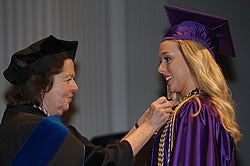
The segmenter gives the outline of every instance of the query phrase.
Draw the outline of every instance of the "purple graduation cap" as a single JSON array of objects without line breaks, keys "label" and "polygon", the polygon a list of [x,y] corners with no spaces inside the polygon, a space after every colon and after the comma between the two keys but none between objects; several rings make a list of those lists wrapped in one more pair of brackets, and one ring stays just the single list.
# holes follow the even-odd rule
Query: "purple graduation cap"
[{"label": "purple graduation cap", "polygon": [[166,35],[164,36],[162,41],[167,40],[193,40],[200,43],[208,49],[215,58],[219,55],[227,56],[231,56],[235,57],[235,53],[232,40],[228,22],[226,19],[219,17],[207,14],[184,9],[168,5],[164,5],[168,17],[170,28]]}]

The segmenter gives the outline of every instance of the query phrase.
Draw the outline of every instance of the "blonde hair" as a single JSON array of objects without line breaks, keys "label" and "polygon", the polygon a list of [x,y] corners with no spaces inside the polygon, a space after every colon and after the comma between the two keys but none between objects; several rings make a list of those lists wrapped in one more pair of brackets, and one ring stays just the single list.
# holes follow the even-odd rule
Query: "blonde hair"
[{"label": "blonde hair", "polygon": [[178,43],[183,54],[185,60],[196,80],[199,87],[204,92],[210,97],[211,101],[217,110],[223,126],[229,133],[232,137],[236,145],[241,138],[242,136],[238,125],[236,121],[236,115],[234,103],[231,92],[228,86],[221,70],[219,66],[214,59],[208,49],[207,49],[202,45],[197,42],[190,40],[177,40]]}]

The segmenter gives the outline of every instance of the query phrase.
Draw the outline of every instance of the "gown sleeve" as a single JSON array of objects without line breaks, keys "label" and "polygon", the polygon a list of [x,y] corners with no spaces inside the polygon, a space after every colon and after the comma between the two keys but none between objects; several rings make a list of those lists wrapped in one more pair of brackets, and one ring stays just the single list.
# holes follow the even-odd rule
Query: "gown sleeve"
[{"label": "gown sleeve", "polygon": [[212,166],[216,165],[217,166],[231,166],[235,165],[235,146],[234,142],[232,138],[222,125],[220,121],[219,116],[214,107],[211,103],[202,102],[202,105],[200,113],[194,117],[193,114],[197,113],[199,106],[195,100],[191,99],[191,100],[183,105],[177,113],[175,122],[174,127],[174,138],[173,149],[171,159],[171,165],[196,166],[201,165]]}]

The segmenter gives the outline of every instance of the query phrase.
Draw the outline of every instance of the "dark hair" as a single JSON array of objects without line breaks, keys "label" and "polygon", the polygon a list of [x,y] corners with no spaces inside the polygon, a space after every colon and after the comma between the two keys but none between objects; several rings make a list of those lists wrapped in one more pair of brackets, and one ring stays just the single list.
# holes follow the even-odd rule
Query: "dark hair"
[{"label": "dark hair", "polygon": [[51,55],[56,59],[58,63],[41,72],[37,74],[33,74],[28,80],[23,83],[19,85],[13,85],[6,95],[6,98],[9,105],[26,104],[30,104],[34,105],[41,106],[45,93],[51,90],[52,87],[54,82],[54,75],[58,74],[62,71],[64,60],[69,58],[69,57],[66,52],[63,52],[55,54]]}]

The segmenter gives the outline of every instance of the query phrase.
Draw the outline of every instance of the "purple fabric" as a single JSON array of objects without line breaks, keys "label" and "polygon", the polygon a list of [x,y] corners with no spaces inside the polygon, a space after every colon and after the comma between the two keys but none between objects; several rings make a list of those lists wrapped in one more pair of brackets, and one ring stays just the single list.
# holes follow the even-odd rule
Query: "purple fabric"
[{"label": "purple fabric", "polygon": [[193,21],[185,21],[172,27],[170,29],[167,34],[163,37],[163,41],[166,40],[193,40],[200,43],[201,44],[207,48],[213,56],[214,58],[217,54],[218,56],[218,50],[219,46],[218,39],[215,33],[206,26]]},{"label": "purple fabric", "polygon": [[232,39],[228,21],[227,19],[215,16],[208,14],[181,8],[169,5],[164,5],[168,21],[170,25],[170,30],[166,36],[162,40],[180,39],[189,40],[193,40],[198,42],[202,44],[209,49],[213,56],[223,55],[224,56],[231,56],[235,57],[235,53]]},{"label": "purple fabric", "polygon": [[[174,139],[173,147],[170,158],[170,165],[175,166],[216,166],[234,166],[236,161],[236,147],[232,138],[229,134],[223,127],[220,121],[218,113],[216,111],[214,106],[205,99],[201,99],[202,109],[198,116],[192,117],[191,115],[197,112],[198,108],[197,102],[193,99],[191,99],[182,106],[178,112],[176,116],[174,123]],[[155,137],[153,144],[151,157],[149,161],[148,165],[155,166],[157,165],[158,150],[159,144],[159,140],[163,129],[161,129]],[[167,137],[165,140],[165,152],[164,165],[167,160],[166,155],[167,157],[168,141]]]}]

